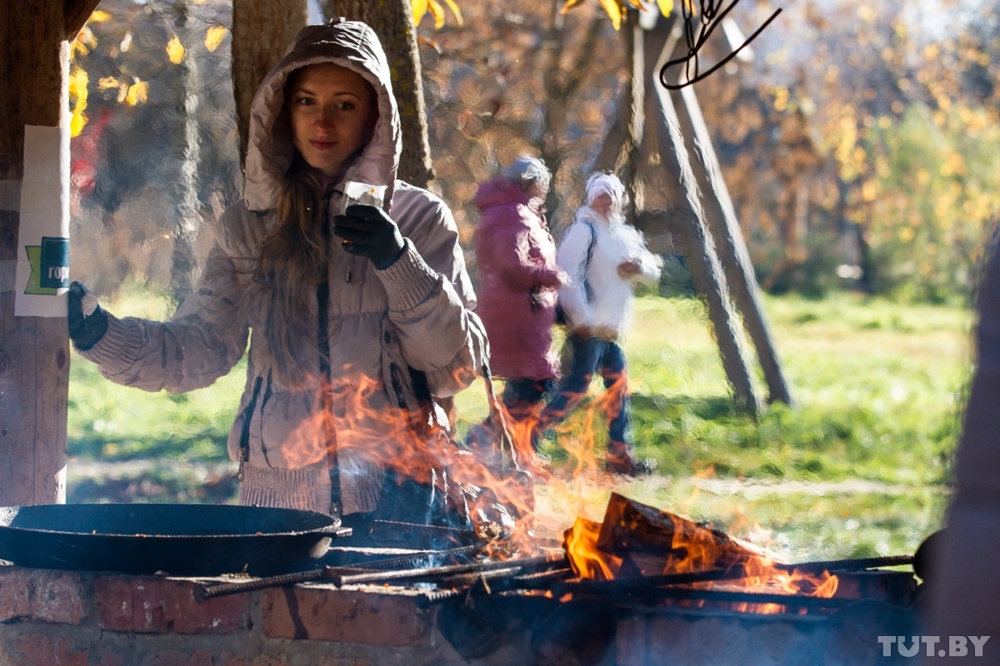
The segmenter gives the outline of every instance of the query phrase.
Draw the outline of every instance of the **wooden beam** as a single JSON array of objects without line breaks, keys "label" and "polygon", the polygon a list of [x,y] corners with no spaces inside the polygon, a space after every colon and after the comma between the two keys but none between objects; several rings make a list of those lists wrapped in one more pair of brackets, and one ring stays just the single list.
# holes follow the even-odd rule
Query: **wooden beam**
[{"label": "wooden beam", "polygon": [[[695,177],[681,131],[680,123],[669,92],[653,78],[678,42],[659,30],[646,37],[651,46],[661,45],[658,58],[648,58],[655,63],[646,78],[648,85],[647,129],[654,134],[658,144],[662,167],[667,173],[673,215],[683,227],[682,234],[694,283],[706,301],[709,318],[713,326],[727,379],[732,388],[737,408],[756,417],[760,409],[760,402],[755,391],[737,317],[730,302],[729,290],[702,204],[702,193]],[[654,43],[651,36],[658,33],[659,39]]]},{"label": "wooden beam", "polygon": [[670,93],[675,106],[695,177],[702,194],[706,220],[716,245],[729,287],[743,319],[744,326],[756,349],[769,391],[769,401],[779,401],[791,406],[792,398],[773,344],[761,302],[759,288],[731,198],[723,178],[715,151],[693,85]]},{"label": "wooden beam", "polygon": [[[65,500],[65,481],[68,385],[70,364],[66,318],[15,317],[15,278],[21,227],[20,194],[24,174],[25,126],[59,127],[67,125],[69,49],[63,0],[19,0],[0,4],[0,73],[4,82],[3,103],[0,107],[0,505],[51,503]],[[51,174],[68,200],[68,174],[57,168]]]},{"label": "wooden beam", "polygon": [[72,41],[83,27],[101,0],[65,0],[65,18],[64,22],[66,39]]}]

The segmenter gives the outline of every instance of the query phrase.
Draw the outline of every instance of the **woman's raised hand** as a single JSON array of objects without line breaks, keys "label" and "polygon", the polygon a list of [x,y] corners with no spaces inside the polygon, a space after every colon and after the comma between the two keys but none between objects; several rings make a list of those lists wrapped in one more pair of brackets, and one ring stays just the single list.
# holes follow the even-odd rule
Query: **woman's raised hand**
[{"label": "woman's raised hand", "polygon": [[334,220],[333,233],[343,239],[343,248],[349,253],[369,258],[377,270],[383,270],[391,266],[402,254],[405,248],[404,241],[396,223],[380,208],[364,205],[351,205],[346,209],[345,214],[336,216]]},{"label": "woman's raised hand", "polygon": [[81,351],[90,350],[104,335],[108,326],[107,315],[98,303],[96,299],[80,281],[73,281],[69,287],[67,297],[67,319],[70,339],[75,347]]}]

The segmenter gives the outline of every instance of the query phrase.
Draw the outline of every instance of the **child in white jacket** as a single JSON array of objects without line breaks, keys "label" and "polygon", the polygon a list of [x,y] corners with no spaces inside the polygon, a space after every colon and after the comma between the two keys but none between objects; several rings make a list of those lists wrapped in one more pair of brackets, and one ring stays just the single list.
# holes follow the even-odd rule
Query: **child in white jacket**
[{"label": "child in white jacket", "polygon": [[579,209],[573,223],[565,233],[557,253],[557,262],[569,277],[569,282],[559,290],[559,303],[565,317],[569,332],[567,342],[572,348],[571,370],[563,379],[556,393],[541,413],[537,433],[562,421],[585,396],[595,372],[600,372],[606,391],[602,401],[609,424],[609,435],[606,459],[608,472],[634,475],[640,467],[626,433],[630,420],[629,413],[626,358],[617,340],[629,323],[635,287],[640,282],[655,283],[659,278],[663,260],[648,251],[641,233],[625,222],[623,211],[628,198],[623,183],[613,174],[595,173],[587,180],[586,204]]}]

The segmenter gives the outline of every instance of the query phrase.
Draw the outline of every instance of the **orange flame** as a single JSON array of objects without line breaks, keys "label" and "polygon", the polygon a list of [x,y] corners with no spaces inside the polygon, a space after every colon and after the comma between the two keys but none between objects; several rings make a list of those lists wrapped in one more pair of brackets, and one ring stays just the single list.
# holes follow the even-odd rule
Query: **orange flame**
[{"label": "orange flame", "polygon": [[443,415],[423,409],[418,405],[404,405],[402,397],[393,395],[394,388],[348,366],[342,369],[332,384],[318,391],[313,413],[286,436],[282,452],[289,467],[293,469],[320,462],[327,456],[327,447],[333,447],[341,461],[341,469],[370,467],[377,471],[394,470],[398,478],[412,480],[429,486],[446,498],[452,507],[463,511],[467,505],[474,521],[485,521],[497,516],[496,505],[501,504],[528,529],[534,507],[531,474],[515,469],[503,469],[460,449],[450,438]]},{"label": "orange flame", "polygon": [[602,525],[600,523],[577,517],[573,526],[565,532],[565,548],[570,560],[571,567],[576,575],[581,578],[604,580],[611,580],[617,577],[622,563],[622,559],[602,552],[597,545]]},{"label": "orange flame", "polygon": [[[722,569],[733,573],[732,579],[694,583],[695,588],[794,595],[827,598],[834,596],[838,588],[838,578],[826,571],[819,575],[797,569],[790,571],[784,566],[779,567],[773,555],[751,544],[731,538],[720,532],[672,514],[641,505],[613,495],[603,524],[578,518],[572,529],[566,531],[564,545],[573,570],[579,578],[603,580],[627,577],[692,573]],[[780,604],[744,604],[733,605],[735,610],[758,613],[784,613],[787,606]]]}]

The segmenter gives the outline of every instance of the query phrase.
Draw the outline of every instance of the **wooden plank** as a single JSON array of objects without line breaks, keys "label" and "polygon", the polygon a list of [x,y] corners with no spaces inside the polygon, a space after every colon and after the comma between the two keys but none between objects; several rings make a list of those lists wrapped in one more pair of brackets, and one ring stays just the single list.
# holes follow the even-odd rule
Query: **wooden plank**
[{"label": "wooden plank", "polygon": [[695,178],[702,193],[706,221],[716,245],[731,293],[743,318],[744,326],[756,349],[769,391],[769,401],[779,401],[791,406],[792,398],[773,344],[761,302],[759,289],[754,271],[729,192],[724,181],[708,128],[704,120],[693,85],[670,93],[675,106]]},{"label": "wooden plank", "polygon": [[[0,107],[0,182],[6,193],[0,200],[8,210],[0,211],[0,505],[9,505],[58,502],[65,500],[65,483],[69,353],[66,318],[14,317],[14,281],[20,216],[15,202],[23,173],[24,125],[56,127],[67,121],[67,83],[69,56],[63,0],[21,0],[0,5],[0,68],[4,81],[4,103]],[[68,189],[67,180],[60,185]]]},{"label": "wooden plank", "polygon": [[[667,182],[676,186],[671,194],[674,217],[685,227],[682,232],[693,280],[706,301],[709,318],[713,326],[727,379],[732,388],[737,409],[756,416],[760,409],[760,403],[755,391],[737,318],[730,302],[729,290],[713,239],[706,222],[701,193],[685,146],[678,118],[669,92],[650,77],[646,77],[652,92],[648,95],[647,128],[654,134],[658,144],[662,167],[668,174]],[[663,46],[652,71],[657,74],[676,44],[676,40],[662,39]]]},{"label": "wooden plank", "polygon": [[99,4],[100,0],[65,0],[65,34],[67,39],[72,41],[86,23],[90,16]]}]

